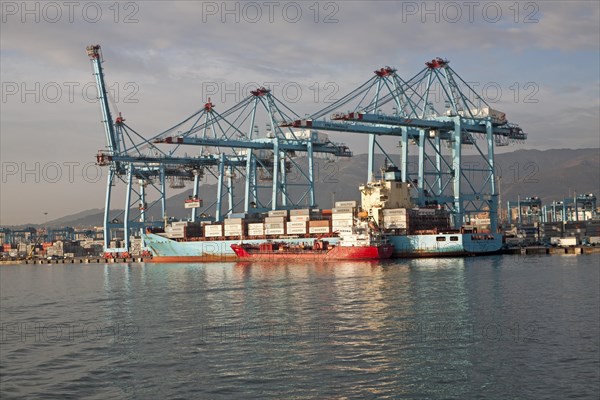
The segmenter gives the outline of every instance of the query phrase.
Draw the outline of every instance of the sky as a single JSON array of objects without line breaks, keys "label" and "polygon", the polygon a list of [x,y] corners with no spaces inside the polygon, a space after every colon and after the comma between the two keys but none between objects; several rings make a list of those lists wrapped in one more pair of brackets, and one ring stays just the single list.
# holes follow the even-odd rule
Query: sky
[{"label": "sky", "polygon": [[[506,152],[521,149],[599,148],[600,72],[600,3],[593,1],[455,1],[443,2],[387,1],[182,1],[65,2],[59,1],[1,1],[0,50],[0,78],[2,86],[0,107],[0,161],[2,168],[0,196],[0,225],[39,223],[87,209],[104,207],[106,171],[94,164],[97,151],[107,147],[86,45],[101,44],[106,77],[113,99],[113,113],[121,112],[129,125],[148,138],[180,121],[199,109],[210,98],[218,110],[224,110],[247,96],[256,84],[271,87],[272,93],[300,115],[319,110],[372,77],[373,71],[389,64],[406,80],[424,68],[424,62],[439,56],[448,59],[452,68],[495,108],[505,111],[510,122],[518,123],[528,134],[528,141],[501,149]],[[335,141],[345,141],[355,153],[365,153],[365,137],[339,133],[330,135]]]}]

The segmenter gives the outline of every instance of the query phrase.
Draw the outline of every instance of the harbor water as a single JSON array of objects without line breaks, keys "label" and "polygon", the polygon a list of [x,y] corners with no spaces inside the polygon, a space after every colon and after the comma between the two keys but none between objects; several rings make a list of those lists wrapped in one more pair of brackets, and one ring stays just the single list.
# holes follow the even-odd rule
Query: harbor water
[{"label": "harbor water", "polygon": [[536,399],[597,398],[600,388],[599,254],[552,256],[502,256],[314,264],[271,264],[221,263],[197,264],[73,264],[0,266],[0,350],[1,398],[72,399],[149,398],[248,399],[406,398],[415,399]]}]

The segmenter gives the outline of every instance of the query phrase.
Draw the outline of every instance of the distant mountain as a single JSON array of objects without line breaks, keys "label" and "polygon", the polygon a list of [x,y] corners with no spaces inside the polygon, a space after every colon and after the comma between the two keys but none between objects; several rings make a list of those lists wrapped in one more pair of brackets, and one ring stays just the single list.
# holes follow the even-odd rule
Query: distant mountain
[{"label": "distant mountain", "polygon": [[[516,200],[518,196],[539,196],[543,202],[550,202],[554,200],[561,200],[576,193],[593,193],[600,196],[600,149],[557,149],[544,151],[534,150],[519,150],[509,153],[497,154],[495,158],[497,174],[500,178],[499,185],[501,200],[504,204],[508,200]],[[359,200],[358,184],[366,182],[367,154],[360,154],[350,159],[331,161],[324,159],[315,159],[315,187],[317,204],[324,208],[331,207],[333,200]],[[48,227],[63,226],[85,227],[102,225],[103,217],[103,209],[91,209],[50,221],[43,225]],[[183,207],[184,200],[192,193],[191,190],[170,197],[167,201],[168,216],[184,218],[187,214]],[[201,199],[216,199],[216,184],[205,185],[201,189]],[[243,181],[239,181],[234,191],[234,201],[238,203],[243,197]],[[482,161],[480,157],[467,156],[462,159],[474,168]],[[300,188],[289,185],[292,196],[299,194]],[[158,210],[148,212],[148,218],[159,218]],[[298,177],[290,176],[287,182],[292,183],[301,181]],[[384,160],[383,156],[377,156],[376,165],[382,165]],[[306,159],[299,158],[297,162],[302,166],[306,166]],[[416,169],[417,160],[414,156],[409,160]],[[483,174],[473,179],[478,182],[483,182]],[[114,210],[113,215],[119,214],[119,210]],[[214,209],[208,212],[214,214]]]}]

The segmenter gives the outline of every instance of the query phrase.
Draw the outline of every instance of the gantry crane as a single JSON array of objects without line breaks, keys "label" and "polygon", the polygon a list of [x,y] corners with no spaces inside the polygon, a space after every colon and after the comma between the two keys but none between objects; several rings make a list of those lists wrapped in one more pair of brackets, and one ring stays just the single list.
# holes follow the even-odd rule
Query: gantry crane
[{"label": "gantry crane", "polygon": [[[244,156],[227,157],[214,155],[178,156],[163,151],[128,125],[120,113],[114,120],[111,112],[102,65],[103,59],[100,45],[87,46],[87,52],[91,61],[97,88],[99,102],[101,106],[104,130],[106,135],[107,148],[99,151],[96,157],[98,165],[108,167],[104,216],[104,246],[106,252],[119,253],[128,252],[130,247],[129,238],[131,234],[152,226],[162,226],[167,216],[166,202],[168,188],[167,179],[193,181],[196,188],[205,171],[210,171],[210,167],[218,167],[223,164],[229,168],[245,166]],[[111,215],[113,194],[112,189],[118,182],[125,183],[125,202],[123,210]],[[124,245],[120,247],[110,248],[113,230],[122,230],[124,234]],[[148,211],[160,205],[160,219],[152,221],[147,220]],[[158,196],[148,205],[147,199],[151,188]],[[197,210],[192,208],[192,220],[196,219]],[[197,189],[193,194],[197,196]],[[139,184],[139,189],[134,188]]]},{"label": "gantry crane", "polygon": [[[415,185],[417,193],[415,200],[418,205],[437,204],[445,205],[452,212],[455,227],[460,228],[471,213],[489,212],[492,230],[496,232],[498,201],[494,163],[494,144],[525,140],[528,136],[516,125],[508,122],[504,114],[493,110],[449,65],[447,60],[437,58],[427,63],[424,69],[406,81],[396,78],[396,70],[387,67],[375,72],[376,77],[366,83],[381,88],[383,77],[399,84],[382,97],[378,89],[375,98],[362,107],[363,94],[368,92],[363,85],[335,103],[305,119],[285,122],[283,126],[364,134],[370,135],[369,158],[370,162],[368,180],[372,179],[374,152],[374,135],[399,137],[401,150],[400,164],[402,180]],[[418,170],[415,175],[409,169],[409,147],[411,143],[418,146]],[[338,107],[346,106],[353,101],[359,103],[353,112],[331,114],[330,121],[317,119]],[[463,157],[463,146],[470,146],[478,160],[467,165]],[[395,106],[393,112],[382,113],[374,104],[380,106],[393,100]],[[439,100],[432,96],[438,84]],[[444,146],[451,152],[445,156]],[[446,108],[441,112],[441,103]]]},{"label": "gantry crane", "polygon": [[[346,146],[334,144],[311,131],[306,132],[280,128],[279,124],[282,120],[299,117],[273,97],[268,89],[262,88],[252,91],[249,97],[219,115],[210,100],[199,110],[176,125],[147,139],[125,123],[125,119],[120,114],[113,122],[101,64],[103,60],[100,45],[88,46],[88,54],[91,60],[97,85],[108,149],[97,152],[97,164],[109,167],[104,216],[105,249],[115,252],[127,252],[129,248],[129,233],[141,230],[148,226],[161,225],[164,221],[146,221],[146,214],[148,209],[160,203],[162,220],[166,218],[167,177],[193,180],[193,198],[198,198],[201,176],[208,171],[217,179],[217,198],[208,207],[215,206],[215,220],[221,220],[225,214],[231,214],[239,203],[234,202],[232,177],[236,172],[245,177],[244,212],[282,208],[295,208],[304,205],[312,207],[316,205],[314,190],[314,153],[320,153],[349,158],[352,154]],[[110,216],[112,188],[118,180],[126,184],[125,210],[116,216]],[[125,233],[124,247],[109,250],[110,232],[115,229],[122,229]],[[258,138],[256,122],[259,110],[265,111],[269,127],[266,137]],[[174,154],[183,144],[200,146],[199,156],[179,156]],[[305,153],[308,161],[308,172],[304,171],[295,159],[298,153]],[[154,188],[159,197],[149,206],[146,201],[147,188]],[[296,200],[288,190],[292,185],[304,188],[303,193]],[[271,189],[270,200],[263,203],[259,194],[259,189]],[[287,176],[293,168],[302,182],[287,182]],[[261,187],[259,173],[267,175],[270,185]],[[227,195],[229,202],[227,211],[223,212],[223,199]],[[174,146],[168,151],[161,150],[160,143]],[[190,220],[196,221],[197,211],[194,207]],[[139,191],[134,188],[135,180],[139,182]],[[133,206],[137,201],[139,205],[137,211]],[[249,121],[249,128],[241,128]]]}]

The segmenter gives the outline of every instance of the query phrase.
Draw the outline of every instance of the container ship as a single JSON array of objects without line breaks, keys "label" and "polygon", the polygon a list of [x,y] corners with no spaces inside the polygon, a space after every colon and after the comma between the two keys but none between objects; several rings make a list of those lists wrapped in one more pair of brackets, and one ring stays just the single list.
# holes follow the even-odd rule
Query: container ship
[{"label": "container ship", "polygon": [[276,243],[277,248],[310,248],[318,241],[327,241],[328,246],[336,246],[344,237],[348,240],[350,235],[359,234],[360,226],[354,219],[356,212],[356,201],[335,203],[340,207],[329,210],[303,209],[269,211],[266,215],[256,214],[232,214],[221,223],[203,221],[198,223],[182,222],[174,222],[164,228],[164,232],[150,231],[143,235],[144,243],[152,253],[152,262],[186,262],[235,261],[240,259],[234,250],[235,246],[240,245],[258,247],[270,243]]},{"label": "container ship", "polygon": [[502,234],[464,226],[458,229],[452,227],[450,213],[439,205],[415,206],[410,195],[410,184],[400,180],[400,173],[394,166],[384,171],[381,178],[360,186],[361,206],[355,201],[339,201],[332,210],[302,209],[269,211],[267,215],[253,214],[232,214],[222,222],[173,222],[162,231],[146,232],[143,236],[145,246],[153,253],[153,262],[190,262],[231,261],[243,259],[287,258],[294,260],[302,253],[304,258],[327,259],[326,252],[320,246],[319,241],[327,241],[327,249],[337,249],[329,255],[329,259],[362,259],[366,257],[378,259],[389,257],[401,258],[478,255],[496,253],[502,249]]}]

